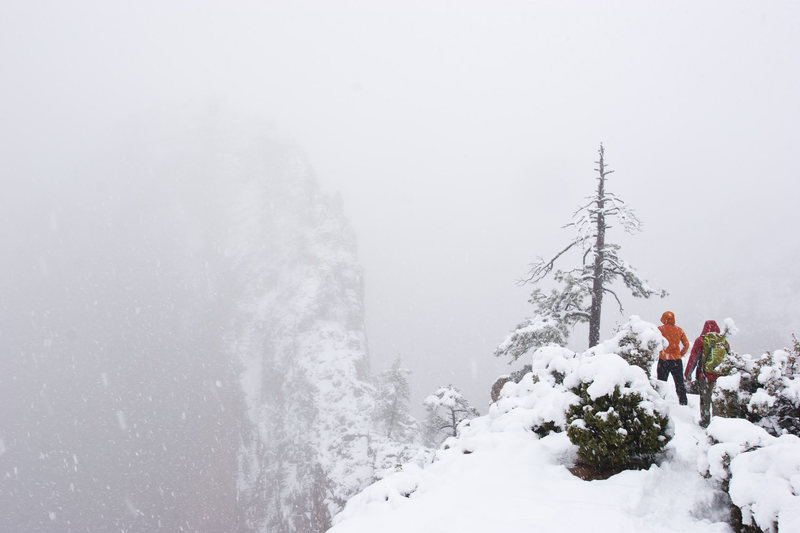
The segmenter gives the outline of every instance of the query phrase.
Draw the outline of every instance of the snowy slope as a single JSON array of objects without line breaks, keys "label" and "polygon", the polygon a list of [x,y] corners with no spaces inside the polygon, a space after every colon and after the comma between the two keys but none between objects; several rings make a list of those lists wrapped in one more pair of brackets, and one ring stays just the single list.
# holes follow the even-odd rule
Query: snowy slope
[{"label": "snowy slope", "polygon": [[[689,394],[689,406],[679,406],[673,384],[648,380],[663,341],[654,325],[633,317],[615,337],[580,355],[552,344],[532,351],[531,371],[518,382],[506,383],[487,415],[460,424],[458,437],[447,439],[432,462],[423,467],[407,465],[356,495],[335,518],[331,533],[403,532],[430,533],[529,532],[533,531],[618,532],[729,532],[735,520],[771,533],[800,530],[800,438],[793,434],[773,435],[745,419],[714,417],[706,430],[699,426],[699,397]],[[635,391],[640,397],[639,407],[667,414],[670,421],[665,434],[672,437],[649,470],[626,470],[605,480],[585,481],[571,474],[578,452],[563,429],[586,423],[585,417],[568,421],[564,412],[581,401],[574,392],[585,383],[592,398],[623,390]]]},{"label": "snowy slope", "polygon": [[440,453],[439,460],[421,469],[414,467],[374,484],[351,501],[337,519],[330,533],[405,532],[435,533],[442,532],[476,532],[586,531],[721,532],[730,530],[724,521],[726,510],[714,502],[720,495],[711,482],[699,475],[697,465],[704,452],[705,433],[696,423],[697,397],[690,397],[690,406],[684,407],[670,402],[670,413],[675,425],[675,436],[668,446],[669,461],[645,471],[627,471],[605,480],[584,481],[572,475],[564,465],[574,459],[575,450],[563,432],[538,439],[522,427],[495,431],[489,416],[473,421],[471,430],[451,448]]},{"label": "snowy slope", "polygon": [[[441,533],[560,531],[730,532],[728,498],[720,489],[719,479],[701,474],[708,466],[711,443],[705,430],[699,427],[698,397],[690,395],[689,406],[678,405],[673,383],[657,383],[658,392],[651,388],[644,369],[626,364],[618,355],[618,337],[580,356],[557,346],[544,347],[533,354],[533,371],[518,384],[506,384],[497,403],[493,404],[487,415],[462,424],[458,438],[447,439],[434,461],[421,468],[412,464],[374,484],[350,500],[344,510],[335,518],[332,533],[400,532]],[[647,470],[625,471],[604,480],[584,481],[568,471],[578,457],[564,430],[539,438],[530,428],[549,420],[564,428],[564,409],[577,398],[569,391],[577,379],[593,383],[591,388],[612,389],[617,384],[639,389],[644,402],[659,410],[667,409],[674,434],[657,463]],[[650,341],[656,328],[633,317],[632,322],[641,340]],[[566,376],[562,385],[552,379],[556,372]]]}]

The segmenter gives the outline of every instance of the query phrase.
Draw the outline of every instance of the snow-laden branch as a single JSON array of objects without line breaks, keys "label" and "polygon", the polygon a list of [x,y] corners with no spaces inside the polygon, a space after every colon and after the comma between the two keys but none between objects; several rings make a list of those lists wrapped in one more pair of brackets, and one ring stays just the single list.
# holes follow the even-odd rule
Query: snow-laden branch
[{"label": "snow-laden branch", "polygon": [[[601,144],[596,169],[598,174],[596,193],[585,200],[572,215],[571,219],[564,227],[574,230],[574,236],[564,248],[547,261],[541,258],[530,266],[528,274],[520,283],[537,283],[551,275],[562,286],[550,296],[534,290],[530,301],[537,308],[533,317],[520,324],[496,351],[497,355],[508,355],[515,359],[532,346],[554,335],[552,325],[554,320],[570,328],[579,322],[590,322],[590,345],[598,341],[599,327],[603,296],[607,293],[613,297],[622,311],[621,299],[611,285],[620,279],[634,297],[664,296],[667,292],[652,288],[631,265],[619,257],[620,245],[606,241],[610,229],[618,227],[631,234],[642,230],[642,223],[627,203],[615,193],[606,191],[606,177],[614,172],[606,167],[604,149]],[[556,265],[572,249],[581,249],[580,263],[570,268],[556,270]],[[548,306],[553,312],[547,312]]]}]

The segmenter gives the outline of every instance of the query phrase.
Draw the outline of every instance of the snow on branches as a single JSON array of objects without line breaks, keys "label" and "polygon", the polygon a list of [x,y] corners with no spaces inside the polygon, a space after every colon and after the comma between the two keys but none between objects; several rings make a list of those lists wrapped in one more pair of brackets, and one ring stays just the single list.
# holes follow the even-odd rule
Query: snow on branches
[{"label": "snow on branches", "polygon": [[[656,295],[663,297],[667,292],[652,288],[636,269],[619,255],[620,245],[606,241],[607,232],[617,223],[628,233],[640,232],[643,226],[631,208],[616,194],[606,191],[606,179],[614,170],[607,169],[604,157],[604,148],[601,143],[596,169],[598,185],[595,194],[587,198],[588,202],[578,208],[573,215],[571,222],[564,227],[575,229],[575,236],[564,248],[548,260],[540,257],[531,267],[523,283],[539,283],[552,273],[554,280],[562,287],[557,292],[568,296],[574,307],[569,315],[565,315],[565,325],[570,327],[579,322],[589,322],[589,347],[598,344],[603,296],[608,295],[613,297],[622,312],[622,304],[618,295],[613,288],[614,283],[620,279],[634,297],[649,298]],[[579,264],[565,270],[556,269],[556,263],[570,250],[578,250],[582,254]],[[532,297],[531,301],[537,308],[537,314],[541,315],[549,312],[541,306],[559,300]]]},{"label": "snow on branches", "polygon": [[433,394],[427,397],[424,402],[427,412],[425,427],[425,439],[431,447],[436,447],[449,436],[457,436],[460,423],[465,420],[479,416],[478,411],[470,405],[459,389],[451,385],[441,387]]},{"label": "snow on branches", "polygon": [[754,357],[748,354],[731,354],[724,369],[727,374],[718,378],[713,397],[714,413],[724,416],[744,418],[768,431],[772,435],[778,436],[789,433],[800,436],[800,342],[793,337],[793,348],[767,352],[758,357]]}]

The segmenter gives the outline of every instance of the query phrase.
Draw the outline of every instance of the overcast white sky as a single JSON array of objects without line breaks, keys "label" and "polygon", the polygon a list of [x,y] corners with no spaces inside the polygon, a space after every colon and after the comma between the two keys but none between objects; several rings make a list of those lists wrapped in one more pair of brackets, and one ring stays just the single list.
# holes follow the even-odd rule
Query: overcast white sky
[{"label": "overcast white sky", "polygon": [[[378,370],[399,353],[414,371],[416,400],[447,381],[461,387],[484,410],[491,381],[509,367],[490,356],[495,346],[527,312],[527,289],[514,285],[537,256],[552,254],[570,235],[560,228],[594,185],[592,169],[598,143],[604,141],[614,174],[609,187],[631,203],[645,224],[645,232],[623,240],[623,256],[672,296],[659,302],[626,301],[626,312],[656,322],[664,309],[672,309],[690,337],[698,335],[704,319],[734,317],[742,331],[734,347],[753,352],[784,346],[800,327],[796,306],[800,292],[797,194],[800,103],[800,4],[792,2],[403,1],[272,2],[146,1],[47,2],[0,1],[0,150],[6,194],[29,203],[31,190],[65,178],[84,186],[67,168],[101,150],[108,136],[134,118],[174,108],[190,114],[218,108],[270,121],[305,149],[325,189],[342,193],[345,209],[357,232],[366,275],[367,323],[374,365]],[[609,306],[604,328],[607,335],[621,317]],[[572,339],[575,349],[586,347],[582,331]]]}]

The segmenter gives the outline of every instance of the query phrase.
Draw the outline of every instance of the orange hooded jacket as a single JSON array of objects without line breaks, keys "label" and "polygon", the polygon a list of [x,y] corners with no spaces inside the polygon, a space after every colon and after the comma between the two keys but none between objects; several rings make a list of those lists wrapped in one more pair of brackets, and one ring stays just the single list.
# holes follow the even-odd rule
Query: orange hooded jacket
[{"label": "orange hooded jacket", "polygon": [[689,348],[689,342],[683,330],[675,325],[675,318],[673,312],[667,311],[661,316],[661,321],[663,325],[658,328],[662,335],[668,342],[668,347],[660,352],[659,358],[663,360],[679,360],[685,355]]}]

